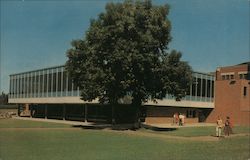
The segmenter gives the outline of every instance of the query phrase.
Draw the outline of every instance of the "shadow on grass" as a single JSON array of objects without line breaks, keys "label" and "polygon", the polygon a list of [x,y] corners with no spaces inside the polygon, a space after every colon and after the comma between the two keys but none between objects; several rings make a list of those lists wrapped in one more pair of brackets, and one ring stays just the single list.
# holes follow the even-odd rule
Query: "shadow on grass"
[{"label": "shadow on grass", "polygon": [[107,129],[120,131],[131,130],[136,130],[139,128],[135,128],[133,124],[119,124],[113,125],[109,124],[105,124],[93,123],[95,124],[87,125],[74,125],[71,127],[78,128],[87,129],[96,130],[100,130]]},{"label": "shadow on grass", "polygon": [[107,129],[111,127],[111,125],[107,124],[94,123],[90,125],[72,125],[73,128],[78,128],[87,129],[98,130]]},{"label": "shadow on grass", "polygon": [[121,131],[131,130],[134,131],[138,130],[142,128],[154,131],[174,131],[178,129],[176,128],[168,128],[158,127],[146,125],[141,125],[141,127],[139,127],[133,124],[115,124],[115,125],[100,123],[94,123],[90,125],[74,125],[71,127],[78,128],[87,129],[96,130],[100,130],[107,129]]},{"label": "shadow on grass", "polygon": [[167,128],[163,127],[159,127],[147,125],[143,124],[145,125],[142,125],[143,128],[148,129],[154,131],[174,131],[178,129],[176,128],[172,127],[170,128],[169,128],[165,127]]}]

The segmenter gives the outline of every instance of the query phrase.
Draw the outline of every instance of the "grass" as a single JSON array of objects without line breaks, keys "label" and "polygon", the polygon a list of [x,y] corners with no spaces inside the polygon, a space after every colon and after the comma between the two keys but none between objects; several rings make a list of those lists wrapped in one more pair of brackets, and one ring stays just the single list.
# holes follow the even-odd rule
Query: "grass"
[{"label": "grass", "polygon": [[38,121],[36,122],[27,120],[23,120],[7,119],[0,119],[0,129],[3,128],[67,128],[71,127],[71,126],[67,124],[63,124],[47,122],[38,122]]},{"label": "grass", "polygon": [[[191,137],[202,136],[208,136],[215,135],[215,127],[211,126],[205,126],[203,127],[187,127],[179,128],[176,130],[165,132],[167,131],[157,131],[147,130],[143,129],[144,131],[149,132],[157,133],[161,134],[165,134],[175,136]],[[250,127],[239,126],[235,126],[233,129],[233,131],[235,134],[244,133],[250,133]]]},{"label": "grass", "polygon": [[[168,138],[150,137],[135,135],[130,135],[123,132],[98,130],[74,129],[64,129],[72,127],[66,124],[63,129],[60,124],[25,121],[18,120],[6,119],[4,120],[0,120],[0,141],[0,160],[42,160],[46,159],[61,160],[128,160],[173,160],[171,159],[178,160],[209,160],[213,159],[220,160],[246,160],[250,158],[249,151],[249,137],[245,136],[239,137],[231,137],[212,142],[194,141],[181,140]],[[159,134],[169,134],[178,136],[183,132],[193,134],[193,131],[200,132],[202,128],[180,128],[182,129],[169,133],[160,132]],[[203,128],[201,134],[209,133],[214,129],[209,127],[205,127],[206,129]],[[6,128],[7,125],[10,128],[18,126],[19,129],[15,130]],[[149,131],[142,130],[138,131],[147,133]],[[45,128],[49,129],[35,129],[40,127]],[[242,129],[244,133],[248,129]]]}]

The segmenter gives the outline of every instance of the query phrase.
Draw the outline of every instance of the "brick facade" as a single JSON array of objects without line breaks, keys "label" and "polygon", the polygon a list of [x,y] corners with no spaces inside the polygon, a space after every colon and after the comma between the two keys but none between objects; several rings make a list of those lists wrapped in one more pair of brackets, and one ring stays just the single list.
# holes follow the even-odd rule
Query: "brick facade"
[{"label": "brick facade", "polygon": [[216,72],[215,91],[215,108],[207,118],[206,122],[215,122],[219,114],[224,121],[227,115],[229,116],[234,124],[243,125],[250,125],[250,92],[249,69],[249,63],[233,66],[218,68]]},{"label": "brick facade", "polygon": [[173,123],[173,115],[176,113],[180,113],[184,115],[185,117],[185,123],[198,123],[199,110],[197,108],[193,108],[175,107],[166,107],[168,106],[162,107],[148,106],[147,109],[147,115],[145,121],[148,124],[156,124],[163,123],[161,124],[168,123]]}]

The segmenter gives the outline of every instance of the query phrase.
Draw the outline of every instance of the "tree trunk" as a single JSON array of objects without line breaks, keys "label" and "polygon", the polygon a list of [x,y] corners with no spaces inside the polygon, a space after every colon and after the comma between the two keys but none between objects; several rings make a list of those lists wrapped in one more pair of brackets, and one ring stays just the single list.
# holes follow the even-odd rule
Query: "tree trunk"
[{"label": "tree trunk", "polygon": [[118,103],[117,104],[117,99],[115,98],[110,101],[111,109],[111,113],[112,111],[111,116],[111,122],[113,128],[116,124],[115,112],[115,108]]},{"label": "tree trunk", "polygon": [[132,106],[135,107],[135,111],[134,122],[134,128],[135,130],[141,128],[141,123],[140,119],[141,111],[141,98],[137,97],[134,97],[132,102]]},{"label": "tree trunk", "polygon": [[114,104],[111,104],[112,109],[111,107],[112,112],[112,116],[111,121],[112,127],[114,127],[116,123],[115,116],[115,111]]}]

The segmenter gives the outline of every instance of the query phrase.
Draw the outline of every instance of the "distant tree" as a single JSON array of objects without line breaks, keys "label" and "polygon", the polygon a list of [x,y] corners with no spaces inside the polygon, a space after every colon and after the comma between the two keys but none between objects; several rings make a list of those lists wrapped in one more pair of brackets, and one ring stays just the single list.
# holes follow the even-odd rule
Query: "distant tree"
[{"label": "distant tree", "polygon": [[0,104],[7,104],[8,102],[8,95],[3,92],[2,93],[0,96]]},{"label": "distant tree", "polygon": [[[91,101],[98,98],[101,103],[109,103],[115,106],[119,99],[127,95],[131,95],[132,99],[132,105],[137,108],[138,113],[143,102],[150,100],[156,101],[156,99],[161,99],[165,97],[166,93],[172,94],[178,101],[185,95],[186,91],[190,84],[192,71],[190,66],[185,62],[181,61],[181,53],[174,50],[168,53],[168,45],[171,40],[170,32],[171,28],[171,24],[167,17],[169,10],[169,5],[159,6],[154,5],[149,0],[145,1],[126,1],[122,3],[107,3],[105,12],[100,14],[97,19],[92,19],[90,26],[86,34],[84,39],[72,41],[72,48],[68,50],[67,55],[68,59],[66,63],[66,68],[70,75],[73,79],[74,83],[78,85],[81,91],[81,98],[86,101]],[[134,120],[138,119],[139,114],[136,114]]]}]

